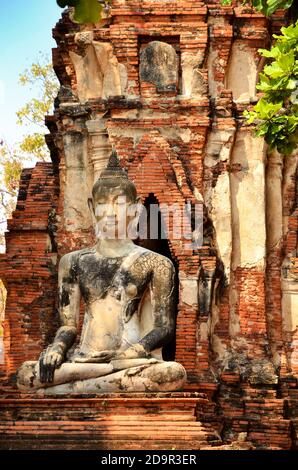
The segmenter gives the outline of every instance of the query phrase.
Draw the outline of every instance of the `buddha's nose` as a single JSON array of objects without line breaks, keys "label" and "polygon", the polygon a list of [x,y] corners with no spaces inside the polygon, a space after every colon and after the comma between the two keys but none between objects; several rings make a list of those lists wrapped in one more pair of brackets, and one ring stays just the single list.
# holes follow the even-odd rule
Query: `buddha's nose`
[{"label": "buddha's nose", "polygon": [[113,217],[113,219],[116,215],[116,208],[114,204],[112,203],[108,204],[107,203],[106,210],[106,216],[109,217]]}]

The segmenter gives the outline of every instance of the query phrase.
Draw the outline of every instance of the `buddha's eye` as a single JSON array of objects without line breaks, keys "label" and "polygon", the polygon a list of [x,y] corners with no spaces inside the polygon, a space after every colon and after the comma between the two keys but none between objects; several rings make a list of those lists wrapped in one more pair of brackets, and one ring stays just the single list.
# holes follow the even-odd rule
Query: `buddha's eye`
[{"label": "buddha's eye", "polygon": [[95,211],[95,215],[99,217],[102,217],[106,211],[107,209],[107,204],[105,203],[99,203],[99,201],[96,205]]},{"label": "buddha's eye", "polygon": [[126,197],[121,195],[122,196],[117,196],[114,201],[116,203],[119,205],[123,206],[124,205],[127,203]]}]

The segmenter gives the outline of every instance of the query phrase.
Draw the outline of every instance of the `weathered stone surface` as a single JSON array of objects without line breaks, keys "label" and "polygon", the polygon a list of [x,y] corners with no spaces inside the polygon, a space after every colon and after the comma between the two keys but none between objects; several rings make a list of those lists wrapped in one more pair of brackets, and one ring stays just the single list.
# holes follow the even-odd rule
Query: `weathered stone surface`
[{"label": "weathered stone surface", "polygon": [[236,40],[233,44],[228,67],[228,71],[226,81],[226,88],[232,90],[233,94],[233,98],[235,102],[249,102],[256,97],[256,89],[258,69],[257,66],[257,57],[254,50],[241,41]]},{"label": "weathered stone surface", "polygon": [[88,100],[98,98],[106,98],[112,96],[119,96],[123,94],[126,87],[127,79],[126,69],[124,64],[119,65],[118,61],[115,55],[111,44],[92,40],[92,32],[76,33],[75,41],[80,45],[84,44],[84,50],[80,55],[70,50],[70,57],[75,68],[77,85],[77,94],[81,102],[85,102]]},{"label": "weathered stone surface", "polygon": [[178,78],[178,59],[174,48],[169,44],[159,41],[152,41],[140,52],[140,80],[146,82],[152,83],[156,86],[158,91],[175,91],[176,89]]},{"label": "weathered stone surface", "polygon": [[204,76],[200,70],[203,58],[201,51],[195,54],[186,52],[184,52],[181,57],[182,77],[182,94],[189,97],[196,98],[204,96],[207,94],[207,84]]},{"label": "weathered stone surface", "polygon": [[233,242],[232,269],[236,269],[238,266],[245,267],[255,267],[264,269],[265,262],[266,240],[265,207],[264,195],[265,187],[265,165],[266,146],[262,139],[255,139],[249,132],[241,131],[236,134],[231,160],[232,165],[239,165],[239,171],[232,172],[230,176],[232,213],[232,230]]},{"label": "weathered stone surface", "polygon": [[64,192],[64,207],[63,214],[65,227],[67,231],[73,232],[79,230],[89,228],[92,230],[91,214],[90,216],[87,205],[87,200],[90,193],[90,188],[87,183],[91,180],[89,173],[87,138],[86,134],[74,131],[70,131],[64,135],[63,141],[64,145],[66,173]]},{"label": "weathered stone surface", "polygon": [[216,237],[216,242],[220,257],[223,263],[226,280],[229,284],[230,276],[230,270],[232,250],[232,213],[230,183],[230,175],[227,170],[230,163],[231,152],[233,147],[235,129],[227,130],[212,130],[209,136],[207,144],[206,155],[204,163],[210,173],[212,172],[214,180],[212,186],[207,186],[205,192],[205,200],[214,226]]},{"label": "weathered stone surface", "polygon": [[196,278],[192,279],[188,278],[182,273],[180,273],[181,293],[181,300],[185,303],[189,305],[194,305],[198,304],[198,279]]}]

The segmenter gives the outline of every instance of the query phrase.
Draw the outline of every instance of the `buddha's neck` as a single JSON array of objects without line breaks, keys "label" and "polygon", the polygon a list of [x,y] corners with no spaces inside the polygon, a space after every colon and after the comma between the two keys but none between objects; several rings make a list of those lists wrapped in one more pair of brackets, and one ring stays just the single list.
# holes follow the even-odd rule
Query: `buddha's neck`
[{"label": "buddha's neck", "polygon": [[103,239],[98,241],[96,246],[97,250],[102,256],[109,257],[115,257],[124,256],[128,254],[132,249],[135,246],[131,239]]}]

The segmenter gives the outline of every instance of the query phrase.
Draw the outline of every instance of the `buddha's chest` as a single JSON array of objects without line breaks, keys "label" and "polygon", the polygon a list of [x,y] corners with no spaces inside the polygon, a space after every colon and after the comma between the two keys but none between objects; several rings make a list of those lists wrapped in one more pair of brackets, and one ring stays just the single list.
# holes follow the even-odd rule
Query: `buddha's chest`
[{"label": "buddha's chest", "polygon": [[137,276],[133,272],[133,270],[125,266],[125,258],[111,258],[97,259],[89,257],[81,262],[78,268],[78,281],[82,295],[86,303],[90,304],[97,300],[105,298],[108,294],[120,301],[125,299],[133,299],[138,297],[142,294],[147,274],[143,272]]}]

